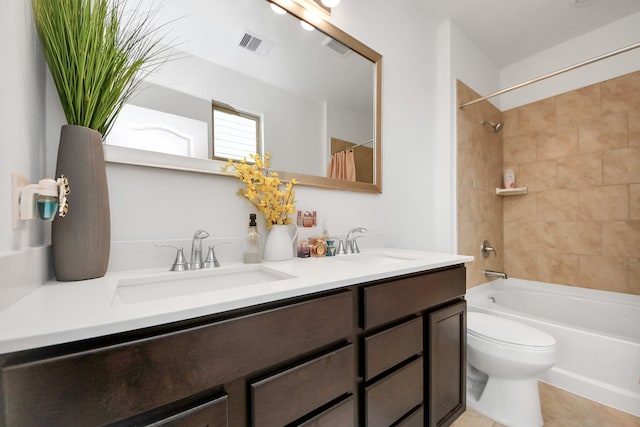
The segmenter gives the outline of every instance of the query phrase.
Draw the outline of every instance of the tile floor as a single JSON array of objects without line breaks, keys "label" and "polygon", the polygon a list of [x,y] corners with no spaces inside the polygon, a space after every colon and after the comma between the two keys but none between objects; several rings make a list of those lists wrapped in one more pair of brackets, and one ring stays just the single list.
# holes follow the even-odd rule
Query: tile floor
[{"label": "tile floor", "polygon": [[[540,382],[539,386],[543,417],[545,427],[640,427],[640,418],[616,410],[549,385]],[[503,425],[494,421],[467,407],[467,410],[451,427],[504,427]]]}]

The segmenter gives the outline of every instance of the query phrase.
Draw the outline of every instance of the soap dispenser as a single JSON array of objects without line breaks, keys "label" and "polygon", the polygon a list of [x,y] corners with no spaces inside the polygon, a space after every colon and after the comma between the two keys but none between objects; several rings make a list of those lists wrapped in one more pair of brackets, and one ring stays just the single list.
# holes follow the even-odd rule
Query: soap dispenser
[{"label": "soap dispenser", "polygon": [[257,232],[256,216],[255,212],[249,215],[250,219],[248,233],[245,239],[244,245],[243,258],[244,263],[260,263],[262,260],[262,236]]}]

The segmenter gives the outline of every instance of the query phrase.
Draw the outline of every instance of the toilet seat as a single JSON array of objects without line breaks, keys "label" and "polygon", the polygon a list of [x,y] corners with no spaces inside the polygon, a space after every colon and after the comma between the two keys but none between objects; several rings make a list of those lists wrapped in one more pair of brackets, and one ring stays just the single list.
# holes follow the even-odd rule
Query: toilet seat
[{"label": "toilet seat", "polygon": [[528,348],[532,350],[546,350],[555,348],[556,342],[554,337],[544,332],[532,327],[504,318],[480,312],[468,312],[467,321],[467,333],[472,336],[498,344],[502,346],[521,348]]}]

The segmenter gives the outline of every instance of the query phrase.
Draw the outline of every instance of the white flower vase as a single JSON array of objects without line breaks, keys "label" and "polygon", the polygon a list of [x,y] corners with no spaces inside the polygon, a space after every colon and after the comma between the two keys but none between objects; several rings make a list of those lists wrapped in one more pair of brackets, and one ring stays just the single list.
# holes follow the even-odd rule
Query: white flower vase
[{"label": "white flower vase", "polygon": [[279,261],[292,259],[294,255],[294,245],[297,235],[297,226],[294,224],[290,224],[286,225],[272,225],[265,243],[263,259],[266,261]]}]

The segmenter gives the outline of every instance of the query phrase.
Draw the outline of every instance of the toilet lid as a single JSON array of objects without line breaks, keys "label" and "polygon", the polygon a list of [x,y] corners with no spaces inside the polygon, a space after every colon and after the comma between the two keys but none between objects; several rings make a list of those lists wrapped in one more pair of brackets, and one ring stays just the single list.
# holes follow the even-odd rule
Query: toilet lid
[{"label": "toilet lid", "polygon": [[556,342],[553,336],[527,325],[496,316],[478,312],[468,312],[467,321],[467,329],[468,333],[481,337],[496,341],[523,346],[536,347],[547,347],[554,346]]}]

